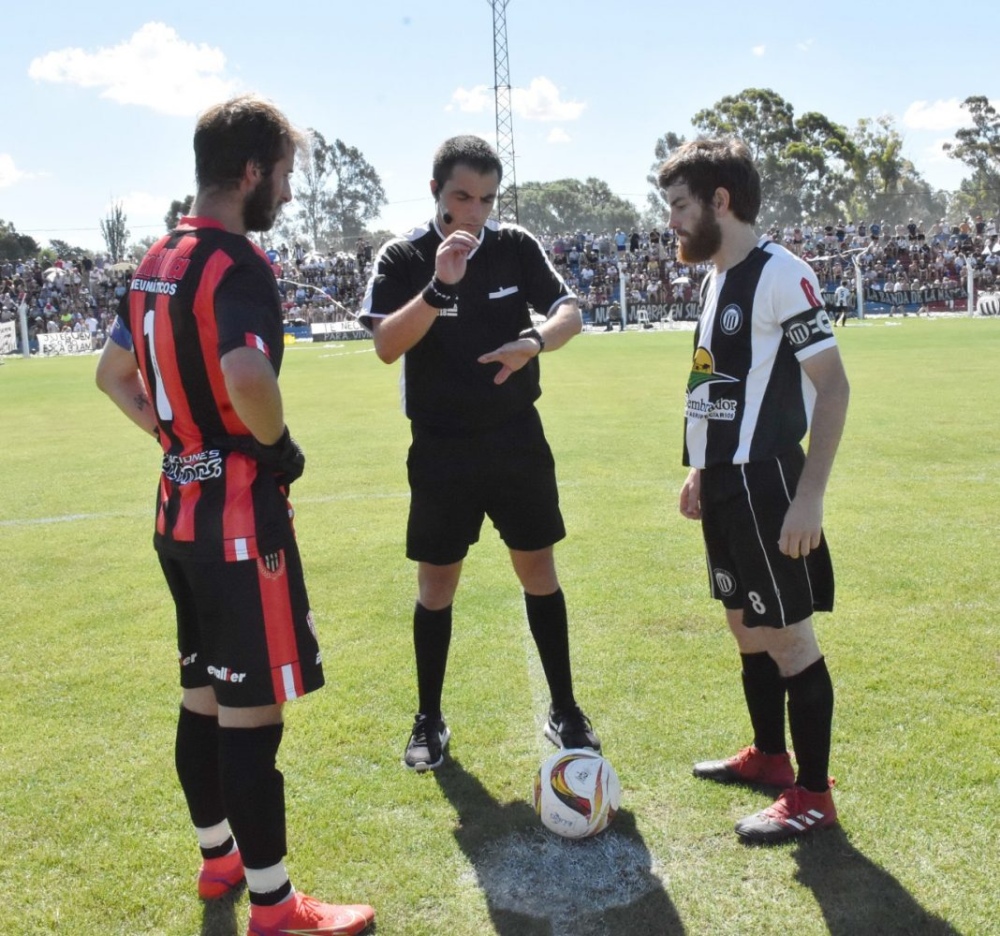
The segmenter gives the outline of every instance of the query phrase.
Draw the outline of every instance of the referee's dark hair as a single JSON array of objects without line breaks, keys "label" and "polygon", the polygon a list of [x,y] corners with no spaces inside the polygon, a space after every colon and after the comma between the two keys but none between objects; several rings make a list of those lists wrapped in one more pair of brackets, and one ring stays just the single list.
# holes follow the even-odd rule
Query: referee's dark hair
[{"label": "referee's dark hair", "polygon": [[730,208],[737,219],[748,224],[755,224],[761,205],[761,186],[760,177],[746,144],[734,137],[701,138],[685,143],[669,156],[658,170],[658,184],[661,189],[680,183],[686,184],[691,195],[704,205],[710,204],[718,187],[726,189],[730,197]]},{"label": "referee's dark hair", "polygon": [[439,191],[450,178],[456,165],[464,164],[482,176],[496,171],[498,182],[502,180],[503,168],[499,157],[494,149],[482,138],[474,135],[462,135],[446,139],[435,153],[433,161],[433,178]]},{"label": "referee's dark hair", "polygon": [[196,181],[199,189],[219,188],[229,189],[238,187],[248,162],[256,163],[265,177],[269,176],[275,165],[289,150],[303,148],[306,139],[271,102],[247,93],[211,107],[199,117],[194,136],[195,166]]}]

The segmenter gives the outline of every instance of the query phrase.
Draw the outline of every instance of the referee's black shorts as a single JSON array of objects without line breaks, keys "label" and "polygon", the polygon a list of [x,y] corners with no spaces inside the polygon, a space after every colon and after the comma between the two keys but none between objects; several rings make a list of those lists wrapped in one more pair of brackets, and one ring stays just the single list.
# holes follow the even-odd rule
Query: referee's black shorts
[{"label": "referee's black shorts", "polygon": [[264,557],[239,561],[180,559],[159,553],[160,564],[175,602],[182,688],[213,687],[218,704],[231,707],[250,707],[282,703],[320,688],[324,682],[320,652],[306,590],[300,558],[294,536],[290,533],[284,548]]},{"label": "referee's black shorts", "polygon": [[533,551],[550,546],[565,537],[565,527],[560,510],[554,462],[537,410],[533,406],[523,416],[496,428],[472,434],[452,435],[413,425],[407,467],[411,496],[405,552],[410,560],[446,566],[464,559],[470,546],[478,541],[483,520],[488,515],[507,547],[514,550]]},{"label": "referee's black shorts", "polygon": [[725,465],[702,469],[700,496],[711,594],[730,610],[743,610],[745,626],[783,627],[803,621],[817,611],[833,610],[834,574],[826,538],[805,558],[792,559],[779,551],[778,544],[783,520],[796,489],[805,458],[801,448],[777,458],[740,465]]}]

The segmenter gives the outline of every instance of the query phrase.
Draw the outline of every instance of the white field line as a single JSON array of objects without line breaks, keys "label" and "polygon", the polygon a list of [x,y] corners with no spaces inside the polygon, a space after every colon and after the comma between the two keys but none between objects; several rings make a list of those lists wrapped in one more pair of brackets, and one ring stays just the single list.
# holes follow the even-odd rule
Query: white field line
[{"label": "white field line", "polygon": [[[38,526],[63,523],[82,522],[119,518],[152,517],[151,510],[135,510],[89,513],[77,513],[51,517],[4,519],[0,519],[0,528],[12,528]],[[365,492],[325,495],[293,499],[295,504],[317,504],[361,500],[409,499],[409,492],[400,492],[377,493]]]}]

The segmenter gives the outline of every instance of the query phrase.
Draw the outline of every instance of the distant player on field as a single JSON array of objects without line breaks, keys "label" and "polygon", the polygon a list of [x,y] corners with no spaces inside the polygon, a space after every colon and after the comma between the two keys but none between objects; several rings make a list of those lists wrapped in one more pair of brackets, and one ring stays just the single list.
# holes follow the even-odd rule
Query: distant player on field
[{"label": "distant player on field", "polygon": [[[822,529],[823,497],[846,417],[849,387],[815,275],[808,265],[783,248],[757,236],[753,227],[761,204],[760,178],[745,146],[737,140],[696,140],[682,146],[660,167],[658,180],[670,210],[670,228],[677,232],[681,262],[712,264],[703,286],[687,398],[684,464],[691,469],[680,493],[679,508],[685,517],[702,521],[712,593],[722,604],[742,658],[744,688],[755,742],[729,759],[695,764],[694,775],[713,780],[766,784],[785,788],[773,806],[736,824],[736,832],[750,842],[775,842],[836,823],[837,816],[828,780],[834,689],[813,630],[812,612],[833,609],[833,570]],[[786,694],[790,731],[799,770],[795,775],[785,744],[784,719]],[[799,445],[809,430],[808,455]]]},{"label": "distant player on field", "polygon": [[284,348],[279,292],[267,257],[246,238],[247,232],[270,230],[282,206],[291,200],[290,180],[300,137],[280,112],[263,100],[245,96],[214,107],[199,118],[194,139],[198,190],[191,215],[148,251],[132,279],[129,293],[98,364],[97,383],[134,423],[157,437],[163,450],[154,542],[176,608],[182,699],[176,737],[176,768],[203,855],[197,890],[204,900],[227,896],[246,881],[251,898],[249,936],[274,936],[288,932],[361,933],[374,918],[372,907],[328,905],[294,891],[286,872],[284,781],[275,761],[283,732],[283,703],[322,687],[324,674],[287,500],[288,488],[302,473],[305,459],[285,425],[278,379]]},{"label": "distant player on field", "polygon": [[[360,321],[373,332],[376,352],[386,364],[403,357],[404,406],[413,430],[407,465],[411,492],[406,555],[417,562],[418,594],[413,620],[419,707],[404,756],[405,765],[420,772],[440,766],[451,733],[441,715],[441,699],[452,629],[452,606],[465,556],[488,515],[508,548],[513,568],[523,588],[527,616],[552,696],[545,734],[557,746],[600,748],[600,742],[573,696],[566,604],[556,573],[553,545],[566,535],[558,502],[554,463],[535,403],[541,393],[538,356],[564,346],[582,328],[578,301],[548,261],[537,240],[521,227],[488,221],[503,173],[498,155],[478,136],[449,138],[436,152],[430,189],[437,206],[433,220],[385,246],[376,258]],[[547,318],[533,328],[528,304]]]},{"label": "distant player on field", "polygon": [[838,286],[834,294],[834,303],[836,311],[835,326],[845,326],[850,310],[851,291],[847,280],[843,280]]}]

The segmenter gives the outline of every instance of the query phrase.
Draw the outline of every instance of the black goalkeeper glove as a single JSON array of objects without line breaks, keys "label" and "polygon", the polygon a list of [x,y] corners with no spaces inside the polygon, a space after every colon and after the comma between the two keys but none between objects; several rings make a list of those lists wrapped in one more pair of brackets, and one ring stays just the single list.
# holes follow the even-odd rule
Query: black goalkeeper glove
[{"label": "black goalkeeper glove", "polygon": [[306,460],[304,453],[299,445],[290,435],[287,425],[281,436],[275,443],[268,445],[257,443],[255,455],[259,463],[274,472],[279,484],[289,486],[303,474]]}]

